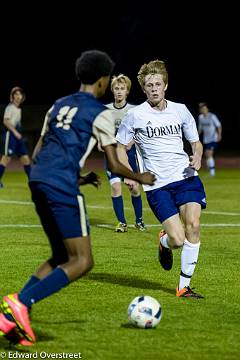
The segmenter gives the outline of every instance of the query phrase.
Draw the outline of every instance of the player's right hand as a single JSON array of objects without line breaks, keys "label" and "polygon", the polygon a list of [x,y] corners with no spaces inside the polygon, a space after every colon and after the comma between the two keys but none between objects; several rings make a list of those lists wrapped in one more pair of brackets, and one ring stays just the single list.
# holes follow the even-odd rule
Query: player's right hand
[{"label": "player's right hand", "polygon": [[140,173],[140,177],[139,182],[142,184],[149,185],[153,185],[156,180],[156,179],[155,175],[149,172],[145,172],[141,174]]}]

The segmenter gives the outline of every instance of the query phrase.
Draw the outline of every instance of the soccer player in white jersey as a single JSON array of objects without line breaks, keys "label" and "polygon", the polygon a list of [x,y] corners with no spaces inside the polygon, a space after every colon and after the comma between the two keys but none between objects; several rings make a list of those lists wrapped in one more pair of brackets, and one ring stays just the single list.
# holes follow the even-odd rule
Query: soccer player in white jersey
[{"label": "soccer player in white jersey", "polygon": [[[26,173],[29,177],[30,169],[30,159],[28,155],[25,143],[22,136],[21,129],[21,105],[25,99],[25,95],[23,89],[19,87],[13,87],[10,93],[10,102],[5,109],[3,123],[5,128],[4,135],[4,154],[1,158],[0,165],[0,181],[5,171],[6,167],[9,163],[11,159],[14,154],[18,155]],[[4,187],[1,181],[0,182],[0,188]]]},{"label": "soccer player in white jersey", "polygon": [[199,110],[200,114],[198,118],[198,129],[199,135],[203,134],[204,155],[206,159],[206,163],[209,170],[210,176],[215,176],[215,167],[214,152],[217,147],[218,142],[220,142],[222,137],[222,128],[221,123],[216,115],[209,111],[207,103],[199,103]]},{"label": "soccer player in white jersey", "polygon": [[[128,103],[127,100],[131,87],[131,80],[125,74],[120,74],[112,78],[111,85],[111,90],[114,96],[114,102],[106,105],[110,109],[112,110],[114,114],[116,133],[120,125],[122,119],[129,109],[133,108],[135,106]],[[112,172],[107,167],[107,175],[111,188],[111,194],[113,207],[118,223],[115,228],[115,231],[122,233],[126,232],[128,228],[124,212],[124,208],[121,183],[122,179],[119,175]],[[135,226],[138,230],[143,231],[146,229],[142,217],[142,202],[139,184],[135,182],[133,186],[129,186],[130,193],[135,215]],[[137,172],[138,170],[136,159],[136,151],[135,146],[132,142],[127,152],[128,160],[133,171]]]},{"label": "soccer player in white jersey", "polygon": [[[145,102],[130,110],[125,116],[116,135],[117,142],[121,143],[119,157],[122,162],[126,164],[126,145],[134,139],[136,147],[141,171],[149,171],[155,175],[157,179],[153,186],[144,186],[149,204],[154,214],[162,224],[164,230],[159,235],[159,260],[164,270],[171,270],[173,262],[172,249],[181,248],[181,269],[179,282],[176,291],[176,296],[183,297],[202,298],[203,296],[194,292],[190,286],[190,281],[197,263],[200,245],[200,220],[201,208],[206,208],[206,199],[204,189],[197,172],[201,165],[202,151],[202,145],[199,138],[195,120],[184,104],[176,103],[165,99],[165,92],[168,86],[168,74],[163,61],[155,60],[142,66],[138,74],[138,80],[147,98]],[[183,135],[191,143],[192,153],[190,157],[186,154],[183,148]]]}]

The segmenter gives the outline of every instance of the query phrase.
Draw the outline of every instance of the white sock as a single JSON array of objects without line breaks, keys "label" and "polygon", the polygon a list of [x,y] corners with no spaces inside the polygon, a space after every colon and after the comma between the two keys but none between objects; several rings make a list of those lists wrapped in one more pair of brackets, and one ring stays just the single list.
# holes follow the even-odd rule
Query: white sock
[{"label": "white sock", "polygon": [[160,237],[160,241],[161,243],[164,247],[169,249],[170,248],[168,244],[168,236],[169,235],[165,234],[164,235]]},{"label": "white sock", "polygon": [[182,248],[181,257],[181,271],[179,283],[179,290],[190,285],[190,281],[195,269],[197,263],[199,252],[200,244],[200,240],[199,242],[195,244],[191,243],[186,239],[185,240]]},{"label": "white sock", "polygon": [[214,176],[215,174],[215,161],[213,157],[211,157],[207,159],[207,165],[209,169],[211,175]]}]

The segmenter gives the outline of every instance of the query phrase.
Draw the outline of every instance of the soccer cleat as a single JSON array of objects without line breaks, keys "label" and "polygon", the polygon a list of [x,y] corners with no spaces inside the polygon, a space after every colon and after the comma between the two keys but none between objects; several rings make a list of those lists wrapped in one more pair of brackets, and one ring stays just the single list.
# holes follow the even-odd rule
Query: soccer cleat
[{"label": "soccer cleat", "polygon": [[4,186],[2,182],[0,182],[0,188],[4,188]]},{"label": "soccer cleat", "polygon": [[192,289],[188,286],[180,290],[177,287],[176,292],[176,296],[179,297],[188,298],[192,298],[201,299],[205,297],[199,294],[194,292],[193,289]]},{"label": "soccer cleat", "polygon": [[135,228],[139,230],[140,231],[145,231],[146,229],[145,225],[143,221],[139,221],[141,222],[138,222],[135,224]]},{"label": "soccer cleat", "polygon": [[20,332],[24,338],[30,342],[34,343],[36,339],[33,331],[30,324],[28,308],[22,303],[20,302],[18,298],[18,294],[12,294],[4,297],[1,305],[2,309],[3,314],[9,314],[12,316],[18,327]]},{"label": "soccer cleat", "polygon": [[[163,246],[161,243],[160,239],[159,241],[159,249],[158,253],[159,261],[164,270],[168,270],[167,271],[171,270],[173,263],[173,257],[172,250]],[[159,234],[159,239],[166,234],[166,233],[163,229]]]},{"label": "soccer cleat", "polygon": [[11,344],[17,346],[31,346],[34,344],[33,343],[26,340],[20,332],[15,322],[8,320],[3,313],[0,313],[0,336],[4,336],[10,343]]},{"label": "soccer cleat", "polygon": [[5,336],[7,339],[8,334],[10,334],[17,326],[15,322],[9,320],[5,317],[3,313],[0,313],[0,336]]},{"label": "soccer cleat", "polygon": [[22,334],[18,331],[14,331],[16,332],[11,336],[13,337],[7,337],[11,344],[15,345],[16,347],[29,346],[33,346],[34,344],[34,343],[29,341],[24,338]]},{"label": "soccer cleat", "polygon": [[128,231],[128,229],[127,224],[120,222],[116,225],[115,230],[115,232],[119,232],[123,233]]}]

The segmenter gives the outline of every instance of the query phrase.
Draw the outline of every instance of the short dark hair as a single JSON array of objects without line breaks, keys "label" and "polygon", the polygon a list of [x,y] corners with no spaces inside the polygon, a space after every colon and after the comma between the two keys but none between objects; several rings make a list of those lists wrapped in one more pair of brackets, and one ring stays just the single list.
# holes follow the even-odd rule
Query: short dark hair
[{"label": "short dark hair", "polygon": [[108,54],[102,51],[96,50],[87,50],[89,51],[84,51],[81,55],[76,61],[75,69],[77,78],[81,83],[91,85],[95,83],[99,79],[104,76],[109,76],[112,72],[115,64]]},{"label": "short dark hair", "polygon": [[208,106],[206,102],[201,102],[198,104],[199,108],[205,107],[206,106],[207,107]]},{"label": "short dark hair", "polygon": [[21,87],[17,86],[16,86],[12,88],[10,92],[10,102],[13,102],[15,93],[18,92],[20,92],[21,93],[23,98],[22,99],[22,103],[25,100],[26,96],[24,91]]}]

